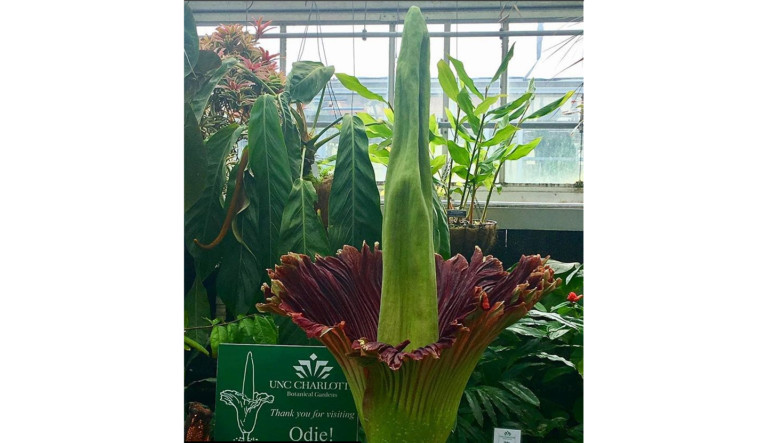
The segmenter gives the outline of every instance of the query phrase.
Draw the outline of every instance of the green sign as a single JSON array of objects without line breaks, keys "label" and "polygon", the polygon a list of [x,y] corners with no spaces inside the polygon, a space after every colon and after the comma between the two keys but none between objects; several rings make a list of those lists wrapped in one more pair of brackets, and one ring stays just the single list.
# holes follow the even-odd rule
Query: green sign
[{"label": "green sign", "polygon": [[354,403],[347,381],[336,361],[325,347],[239,344],[223,344],[219,346],[214,434],[217,441],[328,441],[358,441],[358,422]]}]

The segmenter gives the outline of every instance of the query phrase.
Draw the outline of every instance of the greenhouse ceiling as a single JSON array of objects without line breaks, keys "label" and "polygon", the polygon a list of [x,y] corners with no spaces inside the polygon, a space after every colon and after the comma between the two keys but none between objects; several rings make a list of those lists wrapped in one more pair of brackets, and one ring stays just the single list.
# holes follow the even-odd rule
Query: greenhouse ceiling
[{"label": "greenhouse ceiling", "polygon": [[225,23],[241,23],[253,20],[254,17],[262,16],[276,25],[295,25],[306,24],[309,20],[313,24],[388,24],[401,23],[408,7],[415,5],[420,8],[427,22],[432,23],[470,23],[559,22],[583,21],[583,1],[363,1],[257,1],[190,1],[189,3],[199,26],[213,26]]}]

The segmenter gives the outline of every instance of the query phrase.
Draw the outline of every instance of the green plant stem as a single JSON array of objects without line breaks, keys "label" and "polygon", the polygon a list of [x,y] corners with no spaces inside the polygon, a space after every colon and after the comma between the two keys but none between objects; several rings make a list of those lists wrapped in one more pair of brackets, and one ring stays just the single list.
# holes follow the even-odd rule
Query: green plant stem
[{"label": "green plant stem", "polygon": [[485,222],[486,220],[486,216],[488,207],[492,194],[493,188],[500,172],[501,168],[501,163],[494,176],[490,191],[489,190],[488,196],[486,200],[480,220],[481,224]]},{"label": "green plant stem", "polygon": [[247,318],[254,317],[261,315],[262,314],[256,313],[254,314],[246,315],[239,319],[231,321],[208,325],[204,326],[200,326],[184,328],[184,332],[185,331],[204,329],[211,329],[217,326],[221,326],[229,324],[236,323],[243,320]]},{"label": "green plant stem", "polygon": [[[452,178],[453,174],[452,172],[453,162],[453,158],[451,158],[448,163],[447,176],[447,187],[444,183],[444,187],[446,194],[446,213],[451,200],[451,194]],[[456,128],[454,131],[454,138],[453,142],[456,143],[458,136],[458,127],[460,116],[461,109],[457,105]]]},{"label": "green plant stem", "polygon": [[[471,170],[472,162],[475,161],[475,176],[477,172],[479,161],[480,152],[479,146],[480,142],[483,138],[483,128],[485,120],[487,114],[483,113],[479,127],[477,137],[475,140],[475,146],[473,147],[472,154],[470,158],[470,164],[467,170],[467,179],[464,186],[460,208],[463,208],[466,202],[466,193],[468,189],[469,181],[469,177],[471,174]],[[473,206],[473,201],[469,200],[470,208],[468,218],[471,224],[472,221],[471,217]],[[477,185],[475,183],[472,188],[476,190]]]},{"label": "green plant stem", "polygon": [[[499,166],[494,176],[494,179],[491,185],[481,217],[481,223],[484,223],[486,220],[487,209],[491,198],[494,186],[503,165],[504,160],[501,158]],[[527,101],[525,109],[521,115],[518,121],[517,128],[520,128],[520,124],[521,125],[528,108],[530,105],[531,100]],[[516,129],[512,135],[509,138],[505,144],[509,143],[515,137],[517,130]]]}]

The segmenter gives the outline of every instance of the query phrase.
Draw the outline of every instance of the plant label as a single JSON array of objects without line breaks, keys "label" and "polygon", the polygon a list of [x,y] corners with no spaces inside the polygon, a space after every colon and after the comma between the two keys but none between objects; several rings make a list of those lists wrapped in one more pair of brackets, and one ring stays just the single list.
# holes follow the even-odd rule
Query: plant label
[{"label": "plant label", "polygon": [[325,347],[272,345],[222,344],[219,348],[217,377],[214,436],[217,441],[260,441],[311,442],[358,441],[358,421],[353,398],[343,372],[335,360]]},{"label": "plant label", "polygon": [[521,432],[520,430],[501,428],[494,428],[494,436],[493,443],[521,443]]}]

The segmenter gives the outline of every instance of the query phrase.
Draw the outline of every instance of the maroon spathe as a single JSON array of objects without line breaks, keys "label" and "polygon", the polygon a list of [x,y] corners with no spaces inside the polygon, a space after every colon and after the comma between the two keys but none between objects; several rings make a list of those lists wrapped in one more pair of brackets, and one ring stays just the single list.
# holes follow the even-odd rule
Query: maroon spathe
[{"label": "maroon spathe", "polygon": [[268,303],[257,305],[260,310],[288,316],[311,337],[319,338],[333,329],[345,336],[352,354],[374,357],[385,363],[392,369],[398,369],[405,360],[420,360],[427,356],[439,358],[442,351],[453,345],[460,331],[469,332],[474,316],[496,312],[502,316],[515,310],[515,317],[524,315],[547,289],[554,287],[553,272],[538,255],[523,256],[513,271],[509,273],[504,270],[500,261],[492,256],[484,257],[477,247],[470,263],[460,254],[446,261],[435,253],[438,304],[439,338],[437,342],[403,353],[408,341],[394,345],[376,341],[381,290],[382,256],[377,244],[372,251],[365,243],[361,251],[347,245],[334,257],[317,256],[314,264],[308,256],[291,253],[282,257],[280,266],[268,271],[273,286],[262,285]]}]

